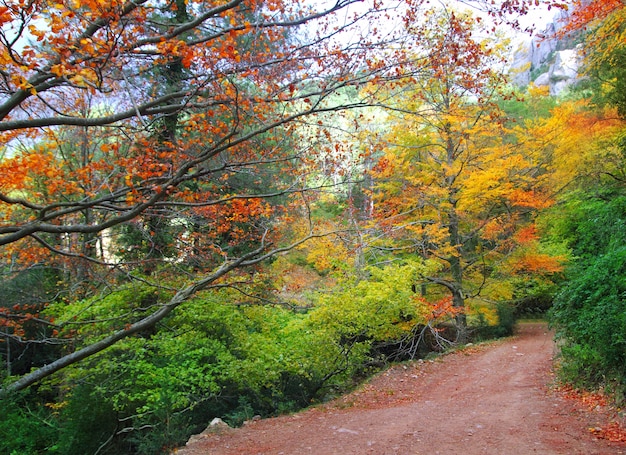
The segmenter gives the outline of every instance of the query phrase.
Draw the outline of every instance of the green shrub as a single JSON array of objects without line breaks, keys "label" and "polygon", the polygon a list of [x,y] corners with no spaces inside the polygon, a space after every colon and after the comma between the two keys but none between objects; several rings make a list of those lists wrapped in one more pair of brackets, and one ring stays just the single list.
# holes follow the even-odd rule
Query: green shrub
[{"label": "green shrub", "polygon": [[[192,433],[201,430],[215,417],[221,417],[232,425],[238,425],[256,415],[267,416],[294,411],[353,386],[355,378],[371,372],[373,343],[396,339],[410,333],[413,327],[424,321],[429,309],[410,288],[422,264],[407,263],[371,270],[371,280],[348,284],[332,296],[319,293],[316,307],[306,312],[293,312],[281,307],[231,305],[241,296],[235,290],[205,291],[183,305],[159,326],[123,340],[101,353],[68,368],[49,383],[57,394],[59,414],[50,416],[56,432],[48,441],[54,441],[57,454],[152,455],[169,453],[173,447],[182,445]],[[81,347],[79,340],[91,341],[117,326],[113,316],[159,303],[166,298],[158,290],[136,282],[110,294],[76,303],[72,308],[51,306],[50,313],[62,320],[77,314],[89,321],[100,318],[107,320],[101,328],[88,323],[80,327],[75,335],[77,349]],[[32,453],[41,453],[41,442],[25,427],[24,439],[33,446]],[[31,455],[25,444],[17,453]]]},{"label": "green shrub", "polygon": [[471,327],[472,338],[474,341],[478,341],[503,337],[510,336],[514,333],[515,326],[517,321],[516,309],[514,305],[508,302],[498,302],[496,305],[496,311],[498,318],[498,323],[495,325],[490,325],[485,321],[481,325],[480,320],[478,325],[474,327]]},{"label": "green shrub", "polygon": [[570,342],[563,342],[560,347],[559,375],[564,382],[572,384],[576,387],[581,387],[596,386],[602,383],[604,379],[602,360],[598,352],[586,345],[582,345]]},{"label": "green shrub", "polygon": [[111,403],[102,396],[88,384],[79,384],[71,390],[65,400],[65,404],[61,409],[57,420],[60,428],[59,449],[59,454],[68,455],[91,455],[97,452],[102,455],[113,454],[112,447],[108,447],[109,450],[99,450],[101,446],[105,447],[108,440],[114,435],[118,428],[117,415]]},{"label": "green shrub", "polygon": [[35,455],[43,453],[55,454],[59,453],[57,444],[59,437],[59,432],[51,409],[42,404],[33,393],[4,397],[0,399],[0,436],[0,453],[10,455]]},{"label": "green shrub", "polygon": [[552,306],[554,297],[553,292],[545,292],[534,295],[530,295],[515,301],[514,308],[516,317],[521,318],[545,318],[551,307]]},{"label": "green shrub", "polygon": [[557,296],[550,314],[551,320],[557,331],[557,337],[561,339],[563,372],[571,379],[577,375],[590,386],[598,386],[607,381],[626,384],[626,301],[626,246],[606,254],[591,262],[587,262],[588,266],[580,268]]},{"label": "green shrub", "polygon": [[[215,417],[223,418],[232,425],[238,425],[256,415],[269,416],[302,408],[323,395],[324,385],[342,386],[365,356],[363,349],[342,346],[338,341],[340,334],[310,321],[310,314],[295,313],[279,307],[228,305],[233,296],[227,293],[207,291],[182,306],[157,329],[123,340],[104,352],[67,369],[59,384],[59,399],[63,405],[57,423],[60,429],[59,454],[82,453],[151,455],[168,452],[174,447],[182,445],[192,433],[202,429]],[[105,314],[109,306],[113,315],[123,307],[134,308],[147,296],[153,299],[154,291],[138,286],[86,303],[86,315]],[[88,328],[87,337],[98,336]]]}]

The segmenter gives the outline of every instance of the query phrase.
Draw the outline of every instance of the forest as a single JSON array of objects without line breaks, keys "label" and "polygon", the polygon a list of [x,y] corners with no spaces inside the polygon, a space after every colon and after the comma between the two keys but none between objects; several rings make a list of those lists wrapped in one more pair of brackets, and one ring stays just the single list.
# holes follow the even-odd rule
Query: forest
[{"label": "forest", "polygon": [[[622,0],[591,0],[578,3],[473,0],[447,4],[423,0],[302,2],[291,0],[7,0],[0,3],[0,413],[0,452],[13,455],[56,454],[168,454],[218,416],[234,427],[256,416],[268,417],[297,410],[342,394],[389,363],[417,359],[469,343],[512,334],[518,318],[548,318],[561,350],[557,363],[559,379],[576,387],[604,390],[623,405],[626,389],[626,84],[626,12]],[[512,83],[511,57],[516,37],[536,32],[524,20],[537,6],[563,15],[562,25],[550,38],[574,45],[580,65],[576,82],[557,95],[534,81],[540,69],[528,67],[532,81],[522,86]]]}]

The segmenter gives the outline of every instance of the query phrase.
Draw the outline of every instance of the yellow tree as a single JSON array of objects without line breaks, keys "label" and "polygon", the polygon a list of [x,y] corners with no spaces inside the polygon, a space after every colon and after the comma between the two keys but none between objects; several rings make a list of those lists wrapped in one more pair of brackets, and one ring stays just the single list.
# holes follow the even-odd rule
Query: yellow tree
[{"label": "yellow tree", "polygon": [[503,68],[493,41],[489,40],[470,15],[441,10],[432,14],[424,25],[411,31],[424,39],[424,49],[419,55],[426,69],[411,83],[400,86],[388,122],[391,128],[382,157],[374,171],[376,220],[384,235],[374,249],[380,251],[409,252],[440,263],[440,274],[422,277],[423,282],[443,286],[451,296],[458,313],[456,317],[459,342],[467,340],[466,299],[485,294],[487,281],[499,273],[498,264],[511,254],[517,243],[513,233],[532,221],[528,214],[551,203],[538,184],[542,164],[536,156],[525,154],[506,126],[506,118],[495,102],[504,96],[505,81],[498,69]]}]

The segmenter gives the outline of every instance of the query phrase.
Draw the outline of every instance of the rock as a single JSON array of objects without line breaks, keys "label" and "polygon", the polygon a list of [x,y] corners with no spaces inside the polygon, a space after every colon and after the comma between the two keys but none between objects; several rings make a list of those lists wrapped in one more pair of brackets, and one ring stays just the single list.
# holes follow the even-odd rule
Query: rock
[{"label": "rock", "polygon": [[550,89],[551,94],[558,95],[567,88],[577,82],[578,78],[578,71],[580,64],[580,59],[578,49],[567,49],[556,53],[555,61],[551,68],[550,77],[551,84]]},{"label": "rock", "polygon": [[555,63],[552,68],[551,79],[555,81],[574,79],[578,76],[579,61],[577,49],[567,49],[556,53]]},{"label": "rock", "polygon": [[345,433],[355,435],[359,435],[359,432],[357,431],[346,428],[340,428],[335,431],[338,433]]},{"label": "rock", "polygon": [[212,434],[220,434],[225,431],[230,430],[230,426],[220,418],[216,418],[211,421],[209,425],[201,434],[197,435],[191,437],[188,443],[194,441],[204,438],[208,437]]},{"label": "rock", "polygon": [[537,86],[548,86],[552,96],[557,96],[573,85],[579,80],[578,76],[579,62],[580,59],[578,49],[568,49],[555,52],[554,61],[549,67],[549,71],[543,73],[536,77],[534,84]]},{"label": "rock", "polygon": [[531,81],[530,77],[531,61],[531,43],[530,39],[521,38],[516,50],[513,52],[512,59],[510,66],[510,73],[513,84],[520,87],[526,87]]},{"label": "rock", "polygon": [[550,74],[547,72],[542,74],[535,79],[534,84],[539,87],[544,86],[549,86],[550,84]]},{"label": "rock", "polygon": [[524,87],[532,82],[537,86],[548,86],[551,95],[556,96],[571,86],[578,82],[580,62],[579,53],[574,43],[573,36],[559,37],[558,32],[564,25],[569,14],[565,11],[560,11],[542,32],[537,34],[530,39],[523,37],[519,38],[517,47],[511,58],[510,73],[512,82],[519,87]]},{"label": "rock", "polygon": [[244,421],[243,425],[249,425],[256,422],[261,420],[263,418],[259,415],[256,415],[252,417],[252,419]]},{"label": "rock", "polygon": [[[212,436],[210,435],[220,434],[224,431],[230,429],[229,425],[220,418],[214,418],[209,425],[203,432],[199,434],[191,435],[187,442],[186,441],[185,447],[193,446],[197,444],[201,441]],[[178,453],[181,449],[174,449],[173,453]]]},{"label": "rock", "polygon": [[536,35],[531,42],[531,64],[533,68],[539,68],[549,60],[552,53],[558,48],[558,40],[552,37],[557,33],[557,25],[553,22],[546,27],[543,32]]},{"label": "rock", "polygon": [[216,417],[211,421],[209,425],[209,429],[225,429],[230,428],[228,424],[221,419]]}]

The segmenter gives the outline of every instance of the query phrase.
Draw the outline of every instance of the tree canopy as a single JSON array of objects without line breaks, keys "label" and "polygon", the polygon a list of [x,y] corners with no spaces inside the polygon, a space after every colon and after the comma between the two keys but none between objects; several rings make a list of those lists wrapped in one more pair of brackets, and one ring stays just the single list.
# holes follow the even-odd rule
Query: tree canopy
[{"label": "tree canopy", "polygon": [[[366,33],[353,26],[387,10],[377,4],[369,10],[350,10],[351,0],[318,7],[300,7],[297,2],[249,2],[239,0],[225,3],[187,2],[20,2],[2,7],[2,100],[0,129],[4,145],[0,239],[6,265],[11,271],[48,261],[67,282],[67,301],[112,287],[112,275],[148,281],[159,289],[158,273],[188,275],[168,297],[123,320],[100,340],[20,379],[11,388],[22,388],[61,368],[154,325],[201,288],[227,285],[222,279],[235,269],[251,266],[290,246],[281,243],[272,228],[308,190],[327,185],[308,176],[315,162],[332,157],[333,146],[327,140],[314,152],[293,140],[302,124],[317,129],[311,134],[327,137],[326,127],[315,115],[364,105],[360,99],[339,105],[329,100],[332,94],[386,72],[386,67],[368,68],[366,54],[381,48],[381,34],[369,30],[361,41],[345,43],[335,37],[349,32]],[[56,333],[67,321],[47,322]],[[333,13],[345,10],[341,23]]]}]

